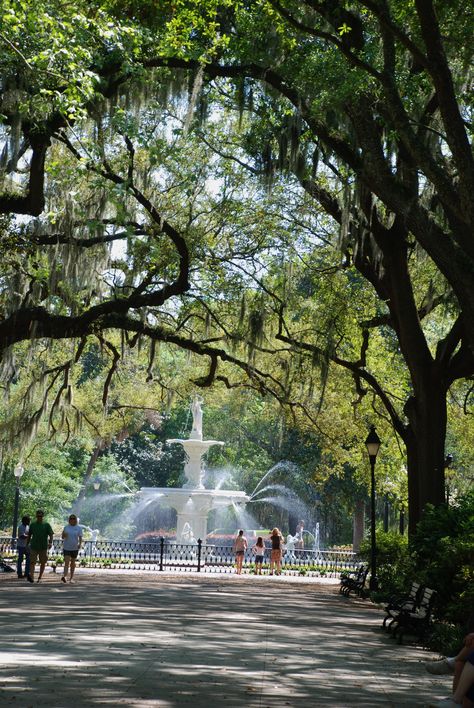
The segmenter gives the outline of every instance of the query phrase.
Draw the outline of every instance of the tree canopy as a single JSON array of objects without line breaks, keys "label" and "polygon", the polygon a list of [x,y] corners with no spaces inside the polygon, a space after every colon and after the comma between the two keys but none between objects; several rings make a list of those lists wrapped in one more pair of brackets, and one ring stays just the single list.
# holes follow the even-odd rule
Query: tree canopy
[{"label": "tree canopy", "polygon": [[[427,502],[439,504],[445,500],[444,467],[448,394],[463,397],[467,411],[474,368],[474,291],[472,105],[472,9],[467,3],[392,0],[208,2],[78,2],[73,6],[54,1],[6,0],[0,13],[0,101],[3,181],[0,190],[2,276],[0,342],[5,380],[15,380],[14,348],[24,342],[34,351],[59,338],[74,343],[61,362],[61,386],[50,393],[58,401],[70,395],[70,373],[95,339],[110,361],[103,391],[104,405],[123,350],[114,332],[122,332],[123,347],[137,347],[142,338],[150,340],[150,373],[158,341],[204,357],[210,366],[196,365],[195,385],[249,385],[274,396],[297,416],[303,412],[316,422],[330,366],[342,367],[353,376],[356,403],[363,405],[369,390],[378,415],[387,418],[406,450],[411,521],[413,528]],[[314,366],[320,373],[316,395],[311,395]],[[57,373],[44,367],[42,380]]]}]

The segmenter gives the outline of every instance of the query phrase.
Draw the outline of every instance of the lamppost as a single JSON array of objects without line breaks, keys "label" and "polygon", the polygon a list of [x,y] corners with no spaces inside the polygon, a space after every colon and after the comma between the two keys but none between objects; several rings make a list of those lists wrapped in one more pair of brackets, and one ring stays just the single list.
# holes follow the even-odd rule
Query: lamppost
[{"label": "lamppost", "polygon": [[[97,477],[92,481],[94,491],[97,493],[99,491],[101,484],[101,479]],[[96,503],[94,499],[93,501],[93,511],[92,522],[92,526],[95,527],[96,517]]]},{"label": "lamppost", "polygon": [[12,528],[12,544],[16,539],[17,534],[18,518],[19,505],[20,489],[20,480],[23,475],[24,471],[23,465],[19,462],[14,469],[14,474],[16,481],[15,493],[14,506],[13,523]]},{"label": "lamppost", "polygon": [[407,506],[408,501],[403,491],[401,490],[405,488],[405,480],[407,480],[407,468],[403,465],[401,468],[401,473],[402,489],[399,490],[403,492],[401,493],[398,499],[399,509],[399,531],[400,535],[404,535],[405,531],[405,517]]},{"label": "lamppost", "polygon": [[[452,467],[453,459],[453,455],[449,453],[445,457],[444,465],[444,469],[447,470]],[[446,491],[446,504],[449,505],[450,499],[450,490],[449,477],[446,473],[446,475],[448,478],[447,482],[445,483]]]},{"label": "lamppost", "polygon": [[378,587],[377,574],[377,564],[375,512],[375,467],[376,459],[381,443],[376,431],[375,426],[372,425],[369,433],[365,442],[369,457],[371,469],[371,575],[369,585],[370,591],[376,591]]}]

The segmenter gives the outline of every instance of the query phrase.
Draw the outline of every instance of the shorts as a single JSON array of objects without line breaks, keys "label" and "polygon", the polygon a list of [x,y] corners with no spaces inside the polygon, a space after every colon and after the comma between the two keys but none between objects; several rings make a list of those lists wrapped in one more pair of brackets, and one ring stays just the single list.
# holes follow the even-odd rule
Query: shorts
[{"label": "shorts", "polygon": [[68,550],[64,549],[63,551],[63,555],[66,556],[68,556],[74,559],[76,559],[78,556],[78,550]]},{"label": "shorts", "polygon": [[47,549],[38,550],[31,548],[30,553],[30,562],[33,566],[38,560],[42,564],[47,562],[48,553]]},{"label": "shorts", "polygon": [[237,556],[243,556],[245,552],[244,550],[238,550],[240,551],[236,551],[235,554]]},{"label": "shorts", "polygon": [[271,561],[276,562],[274,561],[278,562],[281,561],[282,555],[281,549],[272,549],[271,554]]},{"label": "shorts", "polygon": [[262,555],[256,555],[255,558],[255,563],[262,564],[264,559],[264,556]]}]

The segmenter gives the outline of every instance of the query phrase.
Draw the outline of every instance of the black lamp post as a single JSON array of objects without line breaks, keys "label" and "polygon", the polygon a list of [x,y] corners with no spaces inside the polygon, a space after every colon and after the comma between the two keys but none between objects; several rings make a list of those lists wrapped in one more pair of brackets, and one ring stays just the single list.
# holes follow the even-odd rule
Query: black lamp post
[{"label": "black lamp post", "polygon": [[[97,477],[92,482],[94,491],[96,494],[99,490],[101,485],[101,479]],[[95,502],[93,506],[92,526],[95,527],[96,517],[96,509]]]},{"label": "black lamp post", "polygon": [[369,457],[371,468],[371,575],[369,585],[370,591],[376,591],[378,587],[377,574],[377,564],[375,512],[375,467],[376,459],[380,446],[381,442],[376,432],[375,427],[372,425],[369,433],[365,442]]},{"label": "black lamp post", "polygon": [[[453,461],[453,455],[449,453],[449,454],[446,455],[444,463],[444,469],[446,470],[450,468],[451,468]],[[445,485],[446,489],[446,504],[449,505],[450,499],[450,492],[449,477],[448,480]]]},{"label": "black lamp post", "polygon": [[17,535],[18,517],[19,508],[20,486],[20,480],[23,475],[24,471],[23,465],[19,462],[14,469],[14,474],[16,481],[15,493],[14,506],[13,523],[12,528],[12,544],[16,539]]}]

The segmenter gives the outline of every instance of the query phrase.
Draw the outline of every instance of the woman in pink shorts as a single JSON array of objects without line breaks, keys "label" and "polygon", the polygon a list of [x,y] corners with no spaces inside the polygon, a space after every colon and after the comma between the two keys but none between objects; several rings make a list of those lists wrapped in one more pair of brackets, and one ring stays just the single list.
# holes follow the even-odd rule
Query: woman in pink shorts
[{"label": "woman in pink shorts", "polygon": [[279,529],[275,527],[272,531],[272,533],[269,538],[272,543],[272,547],[270,559],[270,575],[274,575],[273,574],[274,567],[277,575],[281,575],[281,565],[283,549],[283,537]]}]

